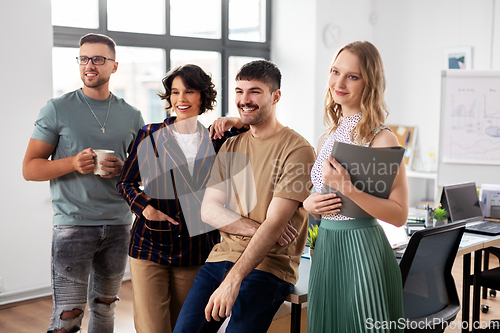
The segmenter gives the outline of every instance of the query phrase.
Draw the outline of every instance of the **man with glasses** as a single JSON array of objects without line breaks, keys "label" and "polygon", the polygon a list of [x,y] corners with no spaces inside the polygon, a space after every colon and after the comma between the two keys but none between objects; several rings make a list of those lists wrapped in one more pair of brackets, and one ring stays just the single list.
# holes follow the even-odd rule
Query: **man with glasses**
[{"label": "man with glasses", "polygon": [[[129,146],[144,123],[140,111],[109,92],[109,79],[118,67],[115,57],[115,43],[110,37],[97,34],[87,34],[80,39],[80,54],[77,58],[83,83],[82,88],[51,100],[41,109],[23,161],[23,175],[26,180],[37,181],[50,180],[50,184],[54,214],[53,222],[52,263],[53,314],[48,332],[74,332],[79,331],[88,297],[90,316],[88,332],[113,333],[114,321],[114,309],[126,265],[132,218],[128,205],[117,192],[116,186]],[[114,155],[95,166],[95,149],[114,150]],[[94,166],[110,174],[101,176],[94,174]]]}]

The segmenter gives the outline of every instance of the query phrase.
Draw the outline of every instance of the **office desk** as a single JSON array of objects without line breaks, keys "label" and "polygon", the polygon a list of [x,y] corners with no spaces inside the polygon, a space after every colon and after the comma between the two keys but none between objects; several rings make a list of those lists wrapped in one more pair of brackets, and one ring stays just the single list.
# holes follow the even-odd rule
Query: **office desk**
[{"label": "office desk", "polygon": [[[500,244],[500,236],[494,237],[465,233],[464,238],[481,238],[481,242],[475,242],[471,239],[469,244],[465,243],[461,245],[456,256],[463,256],[463,279],[462,300],[462,321],[469,324],[470,308],[470,285],[474,286],[473,320],[479,321],[480,301],[479,297],[480,293],[480,285],[478,288],[479,281],[474,278],[476,284],[472,284],[470,272],[471,264],[471,253],[475,252],[475,258],[481,257],[483,248],[495,245]],[[309,258],[301,258],[301,262],[299,266],[299,278],[291,294],[285,299],[291,303],[291,333],[300,333],[301,317],[302,304],[307,302],[309,277],[311,262]],[[475,259],[475,263],[480,263],[474,266],[474,276],[479,276],[476,272],[481,272],[481,259]],[[463,328],[461,332],[469,332],[468,329]],[[304,251],[308,252],[308,246]]]},{"label": "office desk", "polygon": [[[457,256],[463,256],[463,277],[462,298],[461,302],[462,308],[462,322],[467,322],[468,327],[462,326],[462,332],[469,332],[469,327],[472,327],[469,319],[470,315],[470,287],[473,286],[472,323],[476,322],[479,323],[480,315],[480,300],[481,295],[480,276],[482,260],[482,253],[483,249],[500,244],[500,236],[489,236],[469,233],[465,232],[463,237],[464,241],[457,252]],[[311,261],[307,258],[301,258],[301,262],[299,266],[299,279],[292,293],[285,299],[291,303],[291,333],[300,333],[301,314],[302,304],[307,302],[309,277]],[[474,278],[471,284],[471,255],[473,252],[475,257],[473,274]],[[478,332],[474,328],[471,332]]]},{"label": "office desk", "polygon": [[[306,258],[302,258],[299,267],[299,278],[292,292],[285,300],[291,302],[291,326],[290,333],[300,333],[302,304],[307,302],[308,288],[310,269],[311,264],[310,259]],[[309,247],[306,247],[306,251],[308,251]]]},{"label": "office desk", "polygon": [[[457,256],[463,255],[463,276],[462,299],[462,332],[470,332],[469,328],[472,328],[472,332],[478,332],[478,329],[473,325],[475,323],[479,324],[480,314],[480,302],[481,296],[480,275],[482,267],[482,255],[483,249],[493,246],[500,245],[500,236],[490,236],[468,233],[464,233],[464,238],[468,237],[481,238],[481,241],[468,245],[466,243],[460,246]],[[472,325],[469,319],[470,313],[470,287],[472,285],[473,289],[472,312]],[[471,284],[471,252],[474,253],[474,257],[473,280]],[[463,325],[466,321],[467,325]]]}]

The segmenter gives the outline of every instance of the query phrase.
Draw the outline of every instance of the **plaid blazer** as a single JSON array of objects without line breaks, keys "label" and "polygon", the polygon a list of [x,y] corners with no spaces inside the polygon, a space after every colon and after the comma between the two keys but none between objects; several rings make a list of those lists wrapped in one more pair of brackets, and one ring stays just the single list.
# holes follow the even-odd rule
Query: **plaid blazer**
[{"label": "plaid blazer", "polygon": [[[132,258],[149,260],[163,265],[182,266],[203,265],[214,245],[220,241],[219,232],[201,221],[200,209],[206,184],[210,176],[211,169],[218,151],[227,138],[248,131],[244,127],[240,129],[232,128],[222,139],[212,140],[207,129],[198,123],[201,139],[192,176],[189,170],[185,156],[174,138],[170,126],[177,117],[169,117],[162,123],[149,124],[141,128],[130,150],[117,186],[119,192],[127,202],[136,217],[132,228],[129,254]],[[159,210],[179,222],[179,225],[174,225],[167,221],[149,221],[141,213],[148,204]]]}]

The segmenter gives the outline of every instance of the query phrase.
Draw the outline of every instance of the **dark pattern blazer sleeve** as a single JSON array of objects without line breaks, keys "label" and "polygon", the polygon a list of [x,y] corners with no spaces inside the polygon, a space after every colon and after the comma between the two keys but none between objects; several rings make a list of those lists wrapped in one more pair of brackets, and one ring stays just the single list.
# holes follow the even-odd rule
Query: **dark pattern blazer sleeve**
[{"label": "dark pattern blazer sleeve", "polygon": [[138,157],[138,148],[143,139],[147,138],[151,132],[152,123],[140,129],[136,138],[130,150],[129,155],[124,164],[121,176],[117,184],[117,188],[120,194],[126,201],[129,205],[133,213],[139,218],[141,217],[143,211],[151,200],[140,188],[141,178]]}]

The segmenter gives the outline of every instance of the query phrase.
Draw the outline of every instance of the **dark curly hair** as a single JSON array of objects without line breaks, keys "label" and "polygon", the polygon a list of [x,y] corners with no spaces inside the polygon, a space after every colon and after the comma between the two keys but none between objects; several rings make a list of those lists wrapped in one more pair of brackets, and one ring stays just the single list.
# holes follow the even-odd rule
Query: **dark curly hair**
[{"label": "dark curly hair", "polygon": [[213,83],[210,75],[206,74],[203,69],[196,65],[192,64],[189,64],[180,66],[168,72],[162,81],[165,91],[165,93],[158,94],[162,100],[167,100],[167,105],[166,110],[171,109],[172,106],[170,97],[171,95],[171,89],[173,80],[178,76],[181,78],[185,86],[191,89],[200,91],[201,99],[199,114],[200,115],[209,110],[213,110],[216,103],[217,92]]}]

